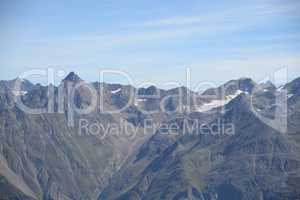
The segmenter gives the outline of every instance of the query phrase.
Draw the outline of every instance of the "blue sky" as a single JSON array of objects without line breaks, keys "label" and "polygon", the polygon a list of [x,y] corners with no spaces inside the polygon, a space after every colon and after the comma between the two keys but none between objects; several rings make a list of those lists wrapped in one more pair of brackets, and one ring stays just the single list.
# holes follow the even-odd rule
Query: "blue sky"
[{"label": "blue sky", "polygon": [[[52,0],[38,1],[0,0],[0,62],[1,70],[0,79],[12,79],[27,70],[52,67],[57,70],[75,71],[83,78],[91,81],[98,80],[98,71],[102,69],[120,69],[127,72],[134,79],[134,83],[138,84],[143,81],[151,81],[159,84],[169,81],[178,81],[184,84],[186,67],[190,67],[192,74],[192,82],[206,81],[223,82],[227,80],[242,77],[250,77],[256,80],[260,80],[283,67],[288,67],[290,79],[300,76],[300,0],[270,0],[232,1],[224,0],[208,1],[192,0],[188,1],[170,0],[163,1],[159,0],[104,0],[70,1]],[[123,81],[112,77],[110,81]]]}]

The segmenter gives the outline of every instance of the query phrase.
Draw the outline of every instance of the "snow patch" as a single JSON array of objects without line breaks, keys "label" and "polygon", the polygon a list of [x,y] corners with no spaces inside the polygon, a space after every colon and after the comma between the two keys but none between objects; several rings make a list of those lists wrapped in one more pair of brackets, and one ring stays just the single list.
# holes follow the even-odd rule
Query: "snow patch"
[{"label": "snow patch", "polygon": [[284,85],[283,85],[279,87],[278,86],[277,91],[282,91],[284,87]]},{"label": "snow patch", "polygon": [[211,102],[207,103],[204,104],[200,106],[197,110],[199,112],[205,112],[210,110],[214,108],[220,107],[226,104],[227,101],[225,100],[212,100]]},{"label": "snow patch", "polygon": [[112,94],[115,94],[121,91],[121,88],[111,91]]},{"label": "snow patch", "polygon": [[136,99],[134,105],[137,106],[139,105],[139,103],[147,101],[147,99],[145,98],[138,98],[140,99]]},{"label": "snow patch", "polygon": [[225,105],[240,94],[246,92],[239,90],[237,90],[235,94],[226,96],[225,97],[224,99],[213,100],[209,102],[204,104],[197,108],[197,111],[200,112],[205,112],[211,110],[211,109],[221,107]]},{"label": "snow patch", "polygon": [[294,94],[289,94],[287,95],[288,99],[294,96]]},{"label": "snow patch", "polygon": [[148,100],[145,98],[141,98],[136,100],[139,102],[143,102]]},{"label": "snow patch", "polygon": [[27,91],[22,91],[14,90],[12,91],[13,95],[17,96],[21,96],[27,94]]}]

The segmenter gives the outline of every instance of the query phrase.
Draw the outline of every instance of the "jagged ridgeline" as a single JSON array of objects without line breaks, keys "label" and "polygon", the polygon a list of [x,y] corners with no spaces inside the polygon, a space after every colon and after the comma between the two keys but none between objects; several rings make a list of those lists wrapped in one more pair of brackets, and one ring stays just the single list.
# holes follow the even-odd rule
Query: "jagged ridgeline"
[{"label": "jagged ridgeline", "polygon": [[300,198],[300,77],[281,87],[276,87],[270,82],[258,84],[248,78],[232,80],[216,88],[210,88],[203,92],[196,92],[183,87],[166,90],[151,86],[147,88],[138,88],[128,85],[101,83],[87,83],[72,71],[58,86],[34,84],[18,78],[10,81],[0,81],[0,199],[28,200],[39,199],[47,200],[126,199],[198,199],[203,200],[224,199],[258,199],[275,200]]}]

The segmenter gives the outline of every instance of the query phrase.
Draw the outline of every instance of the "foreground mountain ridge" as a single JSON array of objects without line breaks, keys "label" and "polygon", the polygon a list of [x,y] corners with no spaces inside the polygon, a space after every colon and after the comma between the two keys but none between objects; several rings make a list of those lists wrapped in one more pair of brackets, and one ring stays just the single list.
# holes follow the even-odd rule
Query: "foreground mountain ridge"
[{"label": "foreground mountain ridge", "polygon": [[[164,90],[152,86],[138,89],[127,85],[99,83],[85,83],[76,73],[70,73],[58,87],[34,85],[27,81],[16,79],[12,81],[0,81],[0,125],[1,129],[0,152],[0,177],[1,183],[0,196],[7,199],[157,199],[299,199],[298,188],[300,184],[299,174],[300,166],[299,132],[300,128],[300,89],[299,78],[292,81],[281,88],[277,88],[271,84],[258,84],[248,78],[232,80],[219,87],[209,89],[201,93],[194,92],[184,87]],[[64,95],[78,83],[87,84],[96,88],[98,105],[103,102],[105,109],[117,110],[125,106],[130,99],[131,90],[140,95],[123,110],[114,114],[104,113],[98,106],[89,114],[69,116],[68,95],[62,101],[64,106],[61,111],[57,97],[60,90]],[[104,138],[102,130],[100,135],[78,134],[79,125],[82,118],[91,122],[100,122],[104,125],[119,124],[123,120],[136,127],[137,133],[130,132],[136,137],[130,137],[126,134],[108,135]],[[283,87],[287,92],[287,131],[283,133],[270,125],[263,122],[258,116],[273,119],[276,108],[276,96]],[[215,134],[213,130],[205,130],[204,134],[197,130],[185,132],[184,127],[185,122],[192,124],[196,119],[199,124],[211,125],[218,124],[234,124],[234,134]],[[175,134],[168,134],[169,130],[158,128],[154,131],[144,132],[144,122],[150,118],[154,123],[171,124],[175,123],[180,125]],[[51,95],[55,97],[53,101],[53,113],[29,114],[21,110],[15,102],[19,99],[31,108],[45,108],[51,101]],[[90,104],[89,91],[85,88],[79,88],[74,95],[75,107],[84,108]],[[16,81],[22,90],[16,91]],[[68,125],[72,116],[74,126]],[[146,96],[159,95],[154,99]],[[145,113],[140,110],[159,112]],[[159,104],[163,101],[163,107]]]}]

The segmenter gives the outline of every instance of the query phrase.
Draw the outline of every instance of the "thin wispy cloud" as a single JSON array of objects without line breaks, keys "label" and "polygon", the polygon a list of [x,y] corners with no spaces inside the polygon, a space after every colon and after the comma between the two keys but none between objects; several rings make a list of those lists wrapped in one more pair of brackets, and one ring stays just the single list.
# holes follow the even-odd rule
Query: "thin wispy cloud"
[{"label": "thin wispy cloud", "polygon": [[[246,3],[244,1],[227,3],[221,2],[218,7],[212,8],[205,3],[197,2],[194,9],[183,12],[179,12],[181,4],[177,2],[172,4],[174,11],[168,11],[171,5],[167,4],[167,9],[162,7],[156,12],[154,7],[150,10],[147,5],[136,13],[125,13],[120,10],[113,10],[114,3],[111,3],[111,12],[105,8],[105,15],[101,15],[101,12],[92,13],[89,20],[80,18],[78,22],[74,19],[66,17],[64,13],[60,13],[61,19],[69,19],[63,22],[65,26],[57,26],[51,22],[51,29],[47,26],[49,18],[37,18],[32,11],[27,13],[33,15],[28,17],[22,25],[13,27],[16,34],[10,38],[0,38],[2,44],[0,58],[0,65],[11,66],[34,67],[54,65],[93,66],[125,66],[129,69],[137,69],[142,66],[149,66],[155,75],[159,69],[164,72],[164,66],[185,66],[195,63],[209,63],[218,60],[225,65],[230,67],[227,59],[245,59],[245,62],[237,62],[233,66],[249,62],[249,57],[253,58],[253,65],[261,63],[265,56],[265,61],[271,60],[270,65],[274,67],[285,61],[291,64],[291,58],[298,58],[300,47],[299,28],[300,15],[298,11],[300,7],[300,3],[292,0],[284,1],[269,0],[271,1],[253,1]],[[13,17],[23,20],[24,16],[14,16]],[[71,31],[68,23],[75,25]],[[283,62],[278,62],[279,55]],[[190,2],[186,4],[194,5]],[[76,12],[82,9],[78,8]]]},{"label": "thin wispy cloud", "polygon": [[293,13],[298,12],[298,8],[300,8],[300,3],[292,3],[294,4],[283,5],[281,4],[277,5],[267,4],[247,6],[239,6],[235,8],[231,8],[226,10],[220,10],[208,11],[205,13],[198,13],[197,15],[183,16],[173,16],[165,18],[158,19],[135,23],[134,26],[138,27],[151,28],[156,28],[170,26],[176,26],[199,25],[215,25],[227,23],[250,23],[264,21],[284,16],[285,17],[294,17]]},{"label": "thin wispy cloud", "polygon": [[249,7],[247,6],[241,6],[231,9],[206,13],[201,13],[197,15],[189,16],[177,16],[149,21],[143,21],[135,24],[129,22],[126,26],[133,29],[128,31],[104,35],[82,35],[65,38],[59,38],[57,42],[64,45],[73,44],[82,48],[96,48],[100,50],[108,50],[122,46],[138,46],[163,42],[176,39],[180,40],[181,39],[194,37],[199,41],[229,34],[237,33],[240,31],[247,31],[259,27],[263,27],[271,23],[276,23],[277,20],[283,20],[283,18],[295,18],[299,16],[292,13],[297,12],[297,5],[293,4],[281,5],[262,4]]}]

